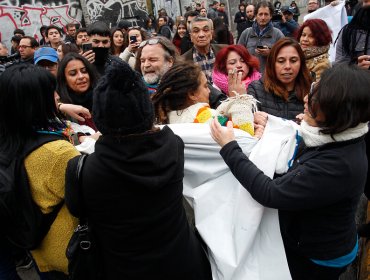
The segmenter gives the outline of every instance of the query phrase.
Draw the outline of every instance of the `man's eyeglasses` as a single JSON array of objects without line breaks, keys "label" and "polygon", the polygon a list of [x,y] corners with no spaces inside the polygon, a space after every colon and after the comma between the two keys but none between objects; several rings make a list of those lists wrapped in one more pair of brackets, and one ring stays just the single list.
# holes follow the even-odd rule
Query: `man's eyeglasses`
[{"label": "man's eyeglasses", "polygon": [[153,45],[160,44],[170,56],[174,56],[175,54],[175,52],[167,47],[165,43],[164,41],[163,43],[163,39],[159,38],[153,38],[141,42],[139,46],[139,48],[142,48],[147,45]]},{"label": "man's eyeglasses", "polygon": [[308,5],[315,5],[319,3],[316,2],[309,2]]},{"label": "man's eyeglasses", "polygon": [[28,48],[32,48],[32,46],[20,45],[19,44],[18,49],[22,49],[20,48],[24,49]]}]

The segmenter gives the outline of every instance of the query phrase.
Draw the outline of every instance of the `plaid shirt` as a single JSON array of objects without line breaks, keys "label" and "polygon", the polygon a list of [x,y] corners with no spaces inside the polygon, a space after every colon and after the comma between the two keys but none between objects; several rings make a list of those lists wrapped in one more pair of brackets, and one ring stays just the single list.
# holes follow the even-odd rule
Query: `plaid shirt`
[{"label": "plaid shirt", "polygon": [[197,51],[196,48],[193,48],[193,61],[200,66],[202,71],[206,76],[207,80],[212,84],[212,73],[214,65],[215,59],[215,55],[211,47],[210,46],[210,51],[205,55],[202,54]]}]

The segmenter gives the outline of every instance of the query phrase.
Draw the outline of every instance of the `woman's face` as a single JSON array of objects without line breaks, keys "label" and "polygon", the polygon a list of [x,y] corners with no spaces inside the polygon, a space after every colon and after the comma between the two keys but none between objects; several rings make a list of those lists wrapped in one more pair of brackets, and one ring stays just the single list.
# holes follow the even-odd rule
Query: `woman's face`
[{"label": "woman's face", "polygon": [[64,71],[65,76],[66,78],[67,86],[73,91],[78,94],[82,94],[86,92],[90,87],[90,78],[86,68],[82,61],[80,60],[75,59],[68,62]]},{"label": "woman's face", "polygon": [[295,84],[295,80],[300,70],[301,65],[301,61],[298,53],[296,49],[292,46],[286,46],[281,48],[277,56],[275,63],[275,69],[277,78],[280,82],[284,84],[285,88],[289,91],[293,91]]},{"label": "woman's face", "polygon": [[59,45],[57,49],[57,52],[59,61],[61,61],[63,59],[64,55],[62,49],[62,45]]},{"label": "woman's face", "polygon": [[137,42],[140,43],[142,42],[142,38],[141,34],[139,30],[133,29],[134,30],[130,30],[128,34],[129,38],[131,37],[129,36],[136,36]]},{"label": "woman's face", "polygon": [[316,42],[315,43],[315,39],[311,30],[309,27],[305,27],[302,32],[299,42],[300,43],[302,50],[308,49],[307,48],[315,46]]},{"label": "woman's face", "polygon": [[[316,116],[314,119],[311,115],[309,110],[308,99],[309,95],[315,94],[313,92],[316,83],[313,83],[311,87],[310,93],[304,97],[304,116],[303,118],[305,122],[309,125],[313,127],[319,127],[318,122],[317,124],[318,121],[321,122],[325,120],[324,114],[321,111],[319,107],[315,108],[316,110]],[[314,106],[318,106],[317,102],[316,104],[315,102],[314,95],[313,98],[312,102],[311,100],[311,105]]]},{"label": "woman's face", "polygon": [[227,57],[226,66],[227,73],[236,69],[237,72],[241,72],[243,74],[242,75],[241,79],[244,80],[247,76],[249,71],[249,67],[242,57],[236,52],[234,51],[230,51]]},{"label": "woman's face", "polygon": [[122,32],[117,30],[113,35],[113,42],[114,46],[121,47],[123,45],[124,39],[123,34]]},{"label": "woman's face", "polygon": [[181,39],[182,38],[185,36],[186,32],[186,26],[182,24],[178,25],[177,31]]},{"label": "woman's face", "polygon": [[209,103],[209,95],[210,91],[208,86],[208,82],[206,77],[204,73],[202,71],[201,74],[199,78],[199,85],[195,92],[192,94],[191,98],[194,102],[199,103]]}]

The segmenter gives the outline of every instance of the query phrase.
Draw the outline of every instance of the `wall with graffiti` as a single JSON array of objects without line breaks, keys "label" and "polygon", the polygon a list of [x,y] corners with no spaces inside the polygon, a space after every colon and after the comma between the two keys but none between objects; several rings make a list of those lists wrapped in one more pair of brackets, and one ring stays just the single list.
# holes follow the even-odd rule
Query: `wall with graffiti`
[{"label": "wall with graffiti", "polygon": [[42,39],[38,29],[43,25],[50,25],[52,24],[62,28],[68,23],[80,23],[82,18],[82,11],[78,0],[60,0],[56,1],[22,0],[0,0],[0,40],[4,42],[6,45],[10,46],[10,40],[13,35],[13,30],[17,28],[23,29],[27,35],[31,35],[38,39]]},{"label": "wall with graffiti", "polygon": [[118,22],[122,19],[127,20],[131,22],[132,26],[143,26],[144,22],[147,17],[146,4],[146,0],[86,0],[86,4],[89,17],[91,22],[99,20],[105,21],[110,27],[116,26]]}]

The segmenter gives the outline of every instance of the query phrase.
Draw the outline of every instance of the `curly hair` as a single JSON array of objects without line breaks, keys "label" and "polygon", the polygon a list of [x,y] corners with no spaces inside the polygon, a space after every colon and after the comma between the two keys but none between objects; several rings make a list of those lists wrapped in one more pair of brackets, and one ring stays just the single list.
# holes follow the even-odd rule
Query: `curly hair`
[{"label": "curly hair", "polygon": [[199,66],[194,64],[193,62],[178,62],[174,64],[162,78],[156,93],[152,97],[155,113],[156,123],[161,124],[168,124],[168,119],[167,114],[171,111],[182,110],[190,106],[189,95],[197,90],[200,85],[200,76],[202,72]]},{"label": "curly hair", "polygon": [[324,21],[320,19],[309,19],[304,22],[299,29],[297,33],[297,40],[299,41],[302,34],[304,28],[307,27],[310,29],[314,37],[316,46],[324,46],[329,45],[332,41],[332,32],[329,28],[325,21]]},{"label": "curly hair", "polygon": [[249,77],[253,72],[255,70],[259,71],[259,61],[256,57],[251,55],[245,47],[241,45],[230,45],[230,46],[222,48],[218,53],[216,57],[214,68],[220,72],[227,75],[228,74],[226,69],[227,59],[228,56],[231,51],[233,51],[240,55],[248,66],[249,67],[249,71],[247,75]]}]

